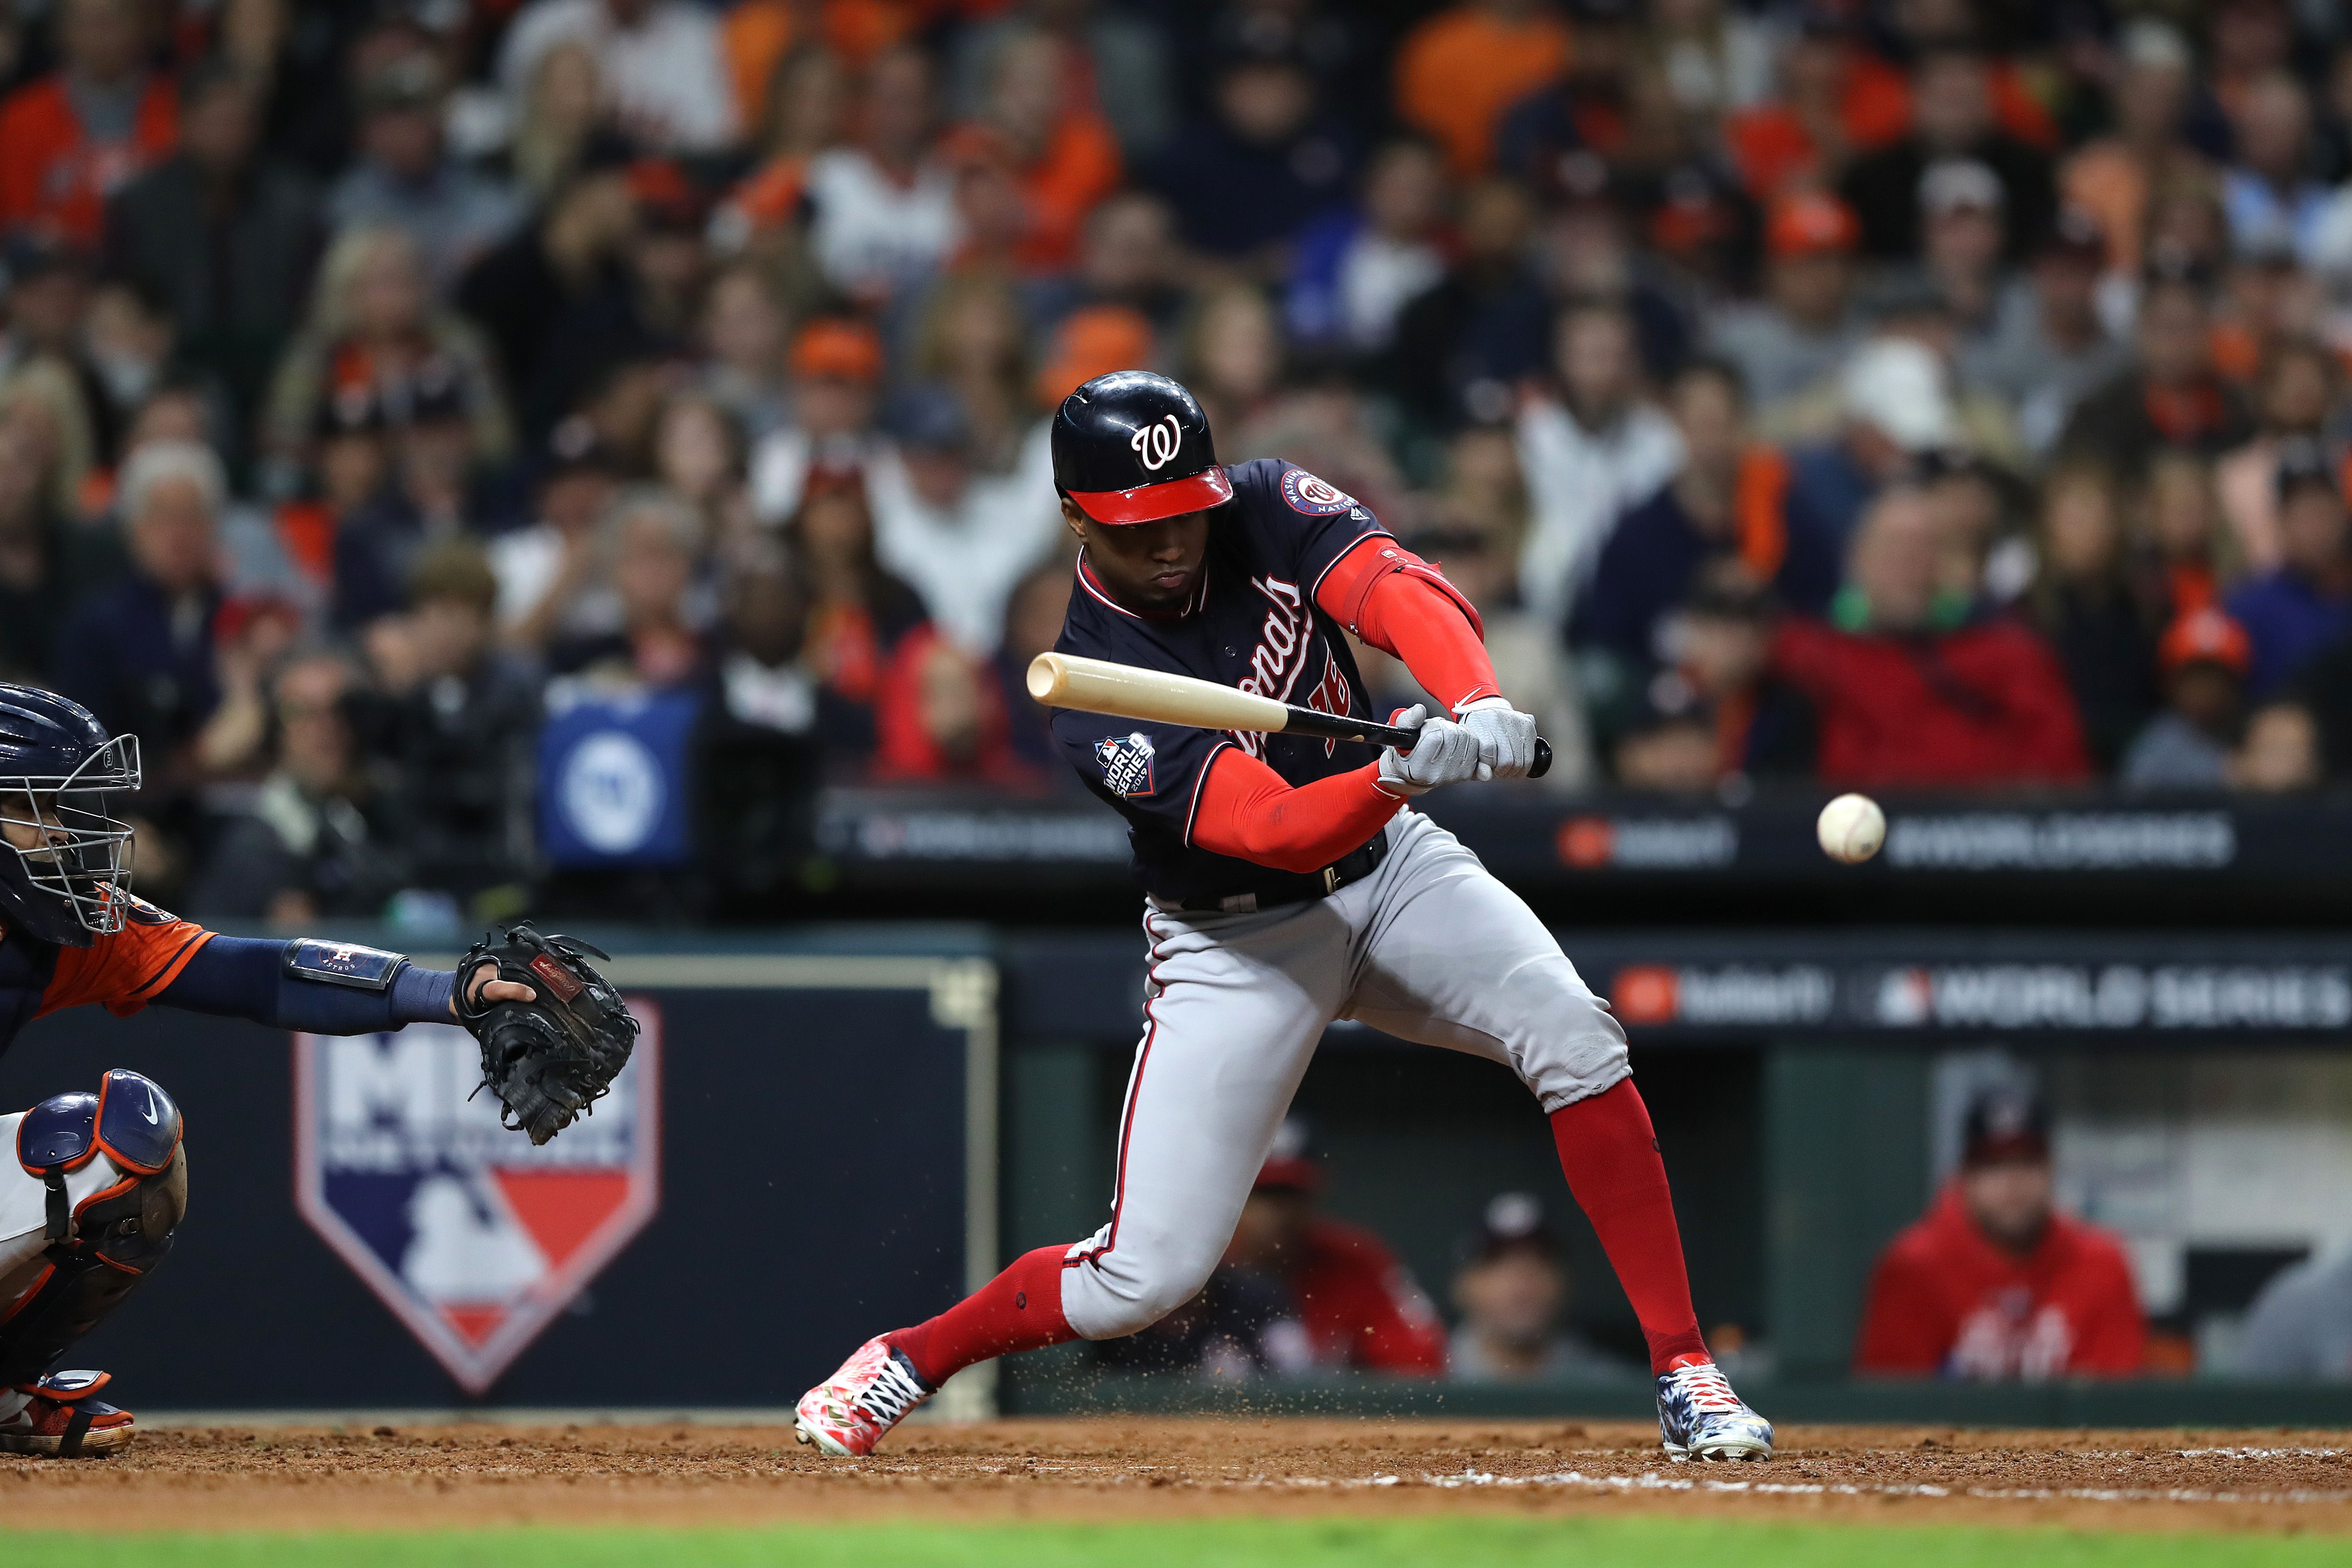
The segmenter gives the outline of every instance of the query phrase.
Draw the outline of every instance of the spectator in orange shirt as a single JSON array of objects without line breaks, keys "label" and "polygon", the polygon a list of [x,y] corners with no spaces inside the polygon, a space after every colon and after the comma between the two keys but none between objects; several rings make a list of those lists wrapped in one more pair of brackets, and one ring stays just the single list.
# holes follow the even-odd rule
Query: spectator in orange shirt
[{"label": "spectator in orange shirt", "polygon": [[1457,175],[1469,176],[1485,171],[1492,162],[1496,125],[1506,108],[1562,75],[1571,53],[1568,27],[1542,0],[1465,0],[1423,23],[1406,38],[1396,58],[1396,103],[1400,118],[1439,142]]},{"label": "spectator in orange shirt", "polygon": [[143,17],[136,0],[65,0],[58,13],[56,41],[63,63],[59,70],[8,97],[0,110],[0,228],[26,225],[52,228],[82,247],[95,246],[102,233],[105,199],[140,172],[169,153],[177,139],[176,95],[170,81],[143,69]]},{"label": "spectator in orange shirt", "polygon": [[[1041,29],[1006,40],[996,54],[981,119],[956,131],[945,151],[966,172],[965,178],[1009,179],[1021,205],[1013,234],[1003,236],[1013,264],[1028,272],[1057,272],[1071,264],[1080,226],[1090,209],[1118,186],[1122,173],[1121,155],[1109,126],[1099,113],[1069,101],[1065,43]],[[967,205],[966,218],[977,247],[984,248],[993,225],[974,216]]]},{"label": "spectator in orange shirt", "polygon": [[2065,162],[2060,175],[2063,198],[2096,216],[2106,237],[2108,272],[2126,278],[2136,276],[2141,268],[2143,227],[2153,191],[2167,180],[2211,174],[2206,161],[2181,139],[2192,85],[2192,62],[2188,45],[2171,25],[2153,17],[2141,17],[2125,30],[2120,47],[2122,68],[2112,95],[2115,123],[2112,132],[2086,143]]},{"label": "spectator in orange shirt", "polygon": [[[882,50],[901,42],[915,26],[919,6],[896,0],[824,0],[814,8],[797,0],[743,0],[726,12],[719,27],[726,66],[735,97],[738,124],[755,130],[765,125],[772,110],[790,110],[788,84],[778,79],[788,59],[797,53],[819,48],[852,67],[863,66]],[[806,26],[805,12],[816,11],[816,26]]]},{"label": "spectator in orange shirt", "polygon": [[1728,117],[1723,129],[1726,144],[1751,194],[1764,200],[1809,184],[1834,182],[1851,158],[1899,139],[1909,127],[1910,87],[1900,72],[1858,45],[1844,21],[1823,15],[1810,16],[1801,34],[1786,46],[1780,63],[1778,98]]},{"label": "spectator in orange shirt", "polygon": [[2123,1376],[2140,1369],[2147,1331],[2124,1250],[2114,1237],[2055,1210],[2047,1117],[2039,1101],[2011,1090],[1980,1097],[1968,1112],[1962,1167],[1923,1218],[1899,1235],[1882,1254],[1873,1277],[1855,1361],[1858,1372],[1981,1380],[2042,1381],[2072,1376]]}]

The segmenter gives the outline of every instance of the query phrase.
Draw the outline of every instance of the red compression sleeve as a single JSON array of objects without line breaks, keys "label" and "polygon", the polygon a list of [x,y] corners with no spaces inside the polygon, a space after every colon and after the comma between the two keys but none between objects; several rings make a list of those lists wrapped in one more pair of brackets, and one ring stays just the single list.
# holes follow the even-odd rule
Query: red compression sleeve
[{"label": "red compression sleeve", "polygon": [[1377,763],[1293,788],[1262,761],[1229,745],[1211,759],[1192,831],[1192,843],[1213,852],[1300,874],[1319,870],[1366,843],[1399,808],[1402,801],[1377,784]]},{"label": "red compression sleeve", "polygon": [[1061,1284],[1068,1247],[1042,1247],[1024,1255],[972,1296],[923,1323],[888,1334],[888,1342],[906,1353],[926,1383],[935,1389],[964,1367],[1001,1355],[1063,1343],[1077,1337],[1066,1320],[1061,1304]]},{"label": "red compression sleeve", "polygon": [[1328,571],[1317,591],[1318,605],[1373,647],[1399,658],[1423,687],[1455,710],[1472,700],[1501,694],[1496,672],[1483,644],[1483,630],[1475,610],[1436,569],[1385,536],[1374,535],[1360,542]]},{"label": "red compression sleeve", "polygon": [[1663,1373],[1683,1356],[1708,1357],[1693,1307],[1672,1199],[1652,1122],[1638,1091],[1628,1078],[1600,1095],[1579,1100],[1550,1113],[1559,1161],[1572,1193],[1590,1220],[1645,1332],[1654,1373]]}]

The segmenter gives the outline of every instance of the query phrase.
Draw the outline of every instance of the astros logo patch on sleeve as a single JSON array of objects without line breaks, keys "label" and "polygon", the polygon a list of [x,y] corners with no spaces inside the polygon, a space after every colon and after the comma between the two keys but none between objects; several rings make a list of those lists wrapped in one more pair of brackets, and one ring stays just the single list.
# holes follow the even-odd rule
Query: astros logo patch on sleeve
[{"label": "astros logo patch on sleeve", "polygon": [[179,918],[126,889],[107,883],[104,895],[110,903],[121,908],[127,921],[145,925],[164,926],[177,923]]},{"label": "astros logo patch on sleeve", "polygon": [[1293,510],[1308,516],[1329,516],[1347,511],[1358,505],[1355,500],[1321,479],[1301,468],[1292,468],[1282,472],[1280,486],[1285,500]]},{"label": "astros logo patch on sleeve", "polygon": [[1149,738],[1139,731],[1101,741],[1095,747],[1096,756],[1103,770],[1107,787],[1122,797],[1152,794],[1154,749]]}]

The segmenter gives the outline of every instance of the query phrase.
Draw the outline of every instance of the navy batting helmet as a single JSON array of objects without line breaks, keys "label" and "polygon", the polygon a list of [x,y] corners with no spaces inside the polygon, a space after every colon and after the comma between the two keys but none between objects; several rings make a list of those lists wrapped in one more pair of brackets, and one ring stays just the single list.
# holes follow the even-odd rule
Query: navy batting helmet
[{"label": "navy batting helmet", "polygon": [[76,946],[122,928],[130,880],[131,826],[109,813],[109,795],[131,795],[141,786],[141,762],[135,736],[112,737],[86,708],[52,691],[0,682],[0,925],[35,940]]},{"label": "navy batting helmet", "polygon": [[1216,459],[1206,416],[1196,398],[1178,382],[1155,373],[1129,369],[1089,379],[1063,401],[1055,416],[1050,437],[1055,489],[1097,523],[1139,524],[1222,504],[1232,499],[1232,483]]}]

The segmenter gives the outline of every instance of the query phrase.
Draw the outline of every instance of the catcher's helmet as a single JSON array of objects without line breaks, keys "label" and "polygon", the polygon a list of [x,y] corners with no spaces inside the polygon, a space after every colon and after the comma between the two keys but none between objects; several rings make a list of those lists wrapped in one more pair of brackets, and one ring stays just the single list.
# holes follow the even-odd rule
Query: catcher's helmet
[{"label": "catcher's helmet", "polygon": [[52,691],[0,681],[0,824],[37,841],[29,848],[0,835],[0,926],[37,941],[87,947],[93,937],[122,929],[130,881],[131,826],[109,813],[108,795],[136,793],[142,779],[136,737],[112,737],[86,708]]},{"label": "catcher's helmet", "polygon": [[1192,393],[1172,379],[1148,371],[1112,372],[1086,382],[1062,402],[1050,430],[1055,487],[1094,521],[1114,524],[1141,523],[1223,504],[1233,498],[1232,484],[1216,460],[1205,413]]}]

